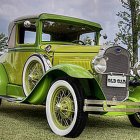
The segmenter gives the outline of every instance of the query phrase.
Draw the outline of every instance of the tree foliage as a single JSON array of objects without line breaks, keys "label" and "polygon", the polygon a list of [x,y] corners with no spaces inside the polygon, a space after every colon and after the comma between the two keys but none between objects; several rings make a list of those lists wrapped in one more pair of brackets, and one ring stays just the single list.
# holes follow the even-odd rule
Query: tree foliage
[{"label": "tree foliage", "polygon": [[0,49],[1,51],[4,47],[5,49],[6,43],[8,38],[6,37],[4,33],[0,33]]},{"label": "tree foliage", "polygon": [[121,20],[118,23],[119,31],[120,32],[115,35],[117,35],[117,39],[121,41],[121,43],[122,43],[127,46],[128,50],[130,51],[132,60],[131,61],[133,65],[138,61],[138,39],[140,38],[139,34],[140,30],[140,1],[138,0],[121,0],[122,6],[125,10],[117,13],[117,16],[119,16]]}]

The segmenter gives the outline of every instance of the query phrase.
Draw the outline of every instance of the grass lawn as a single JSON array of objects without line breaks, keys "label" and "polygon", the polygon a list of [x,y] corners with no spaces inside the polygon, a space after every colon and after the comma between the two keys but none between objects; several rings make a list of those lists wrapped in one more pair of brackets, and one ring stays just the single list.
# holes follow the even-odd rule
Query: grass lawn
[{"label": "grass lawn", "polygon": [[[0,140],[70,140],[67,138],[61,137],[54,134],[50,129],[47,122],[45,112],[45,108],[41,106],[35,106],[23,105],[15,103],[10,103],[6,101],[3,101],[1,106],[0,109]],[[128,116],[118,117],[108,117],[104,116],[90,115],[85,129],[81,135],[77,138],[74,139],[77,140],[91,140],[89,139],[96,140],[140,140],[140,129],[138,128],[133,127],[130,123],[127,117]]]}]

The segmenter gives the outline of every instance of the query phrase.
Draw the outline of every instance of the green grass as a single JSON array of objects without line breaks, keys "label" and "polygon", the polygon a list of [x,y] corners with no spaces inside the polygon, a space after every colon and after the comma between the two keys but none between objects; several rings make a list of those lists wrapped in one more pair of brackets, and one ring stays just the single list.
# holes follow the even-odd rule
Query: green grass
[{"label": "green grass", "polygon": [[[0,140],[70,140],[67,138],[61,137],[54,134],[50,129],[47,122],[45,112],[45,108],[41,106],[37,106],[23,105],[15,103],[11,103],[4,101],[3,101],[1,106],[0,109]],[[96,140],[139,140],[140,138],[140,129],[138,128],[133,127],[130,123],[127,117],[128,116],[118,117],[111,117],[94,115],[90,115],[85,129],[81,135],[77,138],[74,139],[77,140],[91,140],[89,139]]]}]

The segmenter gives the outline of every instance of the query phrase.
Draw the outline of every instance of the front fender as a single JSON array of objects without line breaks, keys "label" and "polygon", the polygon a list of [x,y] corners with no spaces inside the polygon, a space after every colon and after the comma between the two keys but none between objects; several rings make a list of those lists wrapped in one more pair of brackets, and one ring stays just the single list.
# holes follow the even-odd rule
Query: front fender
[{"label": "front fender", "polygon": [[62,71],[63,71],[63,72],[71,77],[78,78],[86,78],[90,79],[95,78],[93,76],[89,71],[82,67],[77,65],[69,64],[60,64],[62,65],[57,65],[52,68],[47,72],[49,73],[55,71],[59,71],[57,70]]},{"label": "front fender", "polygon": [[138,87],[130,87],[130,91],[131,90],[130,92],[129,99],[130,100],[134,102],[140,102],[140,86],[136,86]]},{"label": "front fender", "polygon": [[[61,77],[72,77],[77,79],[81,79],[81,83],[82,81],[82,79],[89,79],[87,80],[92,81],[94,80],[93,84],[95,81],[95,79],[93,75],[87,70],[80,66],[75,65],[71,64],[60,64],[62,65],[57,65],[48,70],[46,73],[41,79],[29,95],[26,99],[21,102],[36,104],[42,104],[46,98],[48,91],[53,81]],[[96,88],[97,86],[98,85],[98,88],[100,91],[101,94],[101,90],[99,86],[99,85],[96,82]],[[98,91],[97,89],[96,91]]]}]

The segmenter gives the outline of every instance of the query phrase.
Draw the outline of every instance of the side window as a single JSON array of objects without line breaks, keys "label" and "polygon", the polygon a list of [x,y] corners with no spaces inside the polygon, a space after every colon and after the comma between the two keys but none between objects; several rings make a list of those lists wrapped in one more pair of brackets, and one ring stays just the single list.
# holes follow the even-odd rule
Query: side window
[{"label": "side window", "polygon": [[30,27],[24,27],[24,23],[20,23],[22,24],[18,24],[18,28],[17,39],[17,43],[20,44],[34,44],[36,40],[36,28],[35,23],[32,23]]},{"label": "side window", "polygon": [[51,41],[51,35],[46,33],[42,33],[42,41]]},{"label": "side window", "polygon": [[31,44],[35,43],[36,36],[36,32],[30,31],[25,31],[24,40],[24,44],[30,43]]}]

